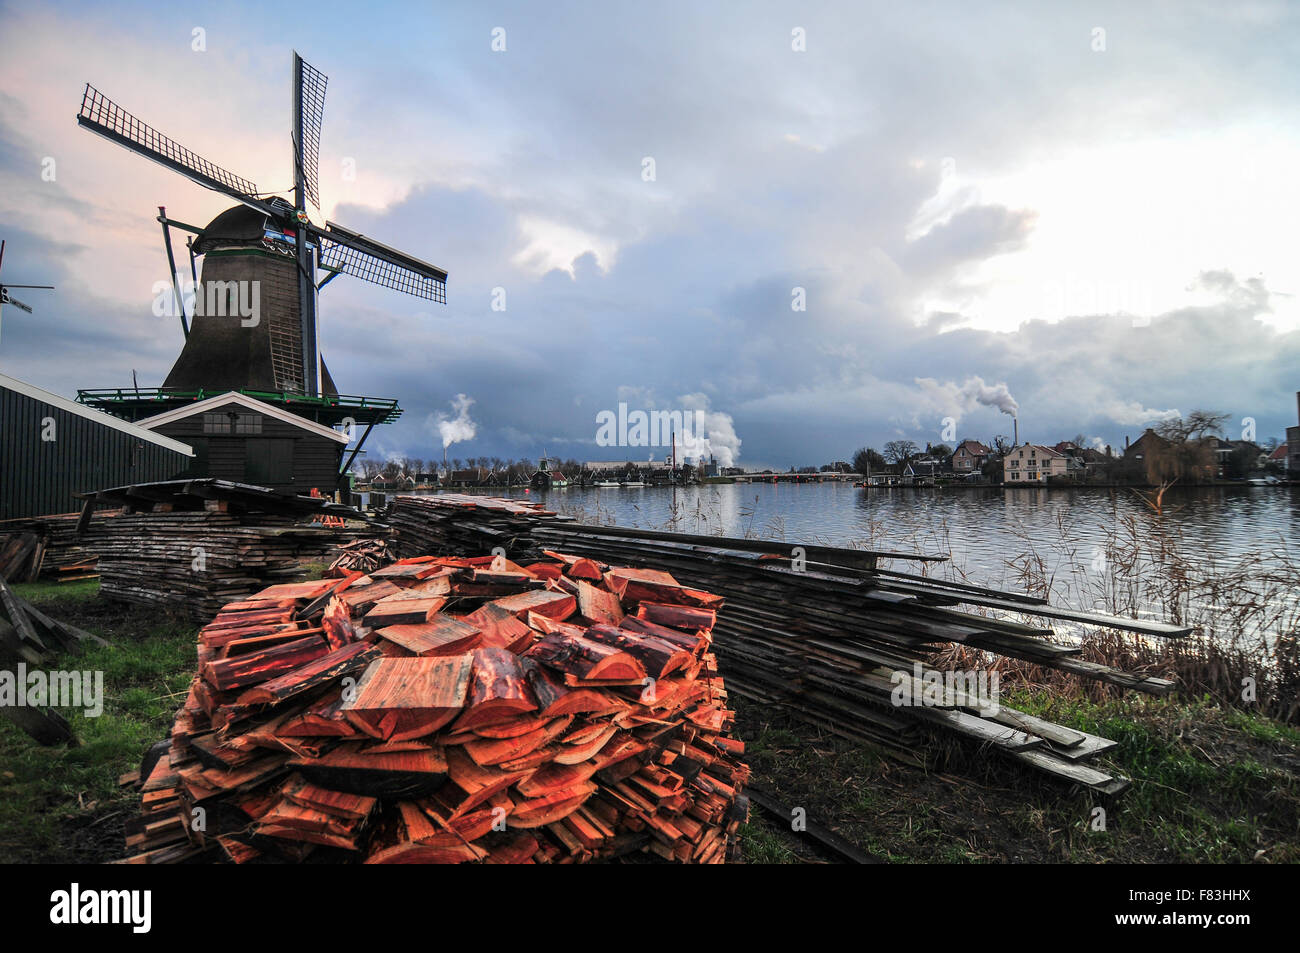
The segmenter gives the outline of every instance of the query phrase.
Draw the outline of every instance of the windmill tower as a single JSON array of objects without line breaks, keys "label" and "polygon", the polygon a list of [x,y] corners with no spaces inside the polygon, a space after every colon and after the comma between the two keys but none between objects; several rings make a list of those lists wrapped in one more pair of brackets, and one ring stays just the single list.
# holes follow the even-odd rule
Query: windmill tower
[{"label": "windmill tower", "polygon": [[[77,121],[82,127],[237,201],[202,229],[159,215],[186,343],[160,389],[82,389],[77,400],[134,420],[157,414],[206,396],[235,390],[330,426],[350,420],[367,428],[342,470],[346,471],[375,424],[392,422],[402,413],[395,400],[340,396],[318,352],[318,291],[338,275],[349,275],[426,300],[445,303],[446,271],[331,221],[318,226],[308,211],[320,208],[318,167],[320,134],[327,78],[293,53],[292,141],[293,193],[288,198],[261,192],[253,182],[225,170],[150,127],[87,83]],[[186,314],[171,248],[170,227],[195,233],[189,254],[204,259],[191,314]]]},{"label": "windmill tower", "polygon": [[[33,313],[32,307],[11,296],[10,289],[14,288],[23,289],[34,289],[53,290],[53,286],[18,284],[8,284],[0,283],[0,315],[2,317],[3,305],[10,304],[28,313]],[[5,244],[5,240],[0,240],[0,267],[2,269]]]}]

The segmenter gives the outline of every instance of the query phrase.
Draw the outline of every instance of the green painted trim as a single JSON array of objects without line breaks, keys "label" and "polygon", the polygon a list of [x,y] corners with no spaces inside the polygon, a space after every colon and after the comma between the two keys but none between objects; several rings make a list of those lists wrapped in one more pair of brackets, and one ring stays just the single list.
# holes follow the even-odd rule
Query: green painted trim
[{"label": "green painted trim", "polygon": [[204,257],[211,258],[248,256],[264,257],[283,262],[292,267],[293,259],[261,249],[253,248],[241,248],[239,249],[221,249],[207,252]]}]

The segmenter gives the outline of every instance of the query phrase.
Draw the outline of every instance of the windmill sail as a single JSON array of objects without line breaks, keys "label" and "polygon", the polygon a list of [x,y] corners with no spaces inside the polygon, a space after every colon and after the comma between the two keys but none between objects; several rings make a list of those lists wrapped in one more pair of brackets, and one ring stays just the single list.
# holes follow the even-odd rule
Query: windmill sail
[{"label": "windmill sail", "polygon": [[295,161],[299,165],[307,199],[320,209],[319,186],[319,148],[325,95],[328,78],[294,53],[294,76],[295,88],[294,111],[296,142]]},{"label": "windmill sail", "polygon": [[148,125],[87,84],[77,121],[83,127],[169,168],[207,188],[227,194],[243,203],[265,211],[267,206],[255,197],[258,191],[255,184],[212,163]]},{"label": "windmill sail", "polygon": [[32,308],[19,300],[12,297],[6,288],[0,288],[0,304],[10,304],[28,313],[34,313]]},{"label": "windmill sail", "polygon": [[310,229],[321,238],[321,266],[417,297],[446,304],[446,272],[332,222],[327,222],[328,230]]}]

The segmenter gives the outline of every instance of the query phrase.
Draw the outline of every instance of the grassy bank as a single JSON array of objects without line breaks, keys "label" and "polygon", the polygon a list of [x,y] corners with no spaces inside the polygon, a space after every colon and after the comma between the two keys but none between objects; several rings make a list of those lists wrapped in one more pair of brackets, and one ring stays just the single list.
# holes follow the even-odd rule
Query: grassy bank
[{"label": "grassy bank", "polygon": [[[1134,779],[1133,788],[1109,805],[1088,792],[1074,793],[1006,759],[991,757],[962,741],[937,744],[938,760],[929,772],[897,764],[871,747],[856,744],[737,701],[739,733],[746,738],[754,783],[772,790],[787,808],[802,807],[813,820],[867,851],[893,862],[1088,862],[1171,863],[1300,862],[1300,732],[1277,721],[1211,703],[1132,698],[1099,702],[1054,690],[1016,690],[1003,702],[1068,726],[1110,737],[1119,743],[1101,762]],[[827,859],[783,819],[757,811],[743,839],[745,858],[752,863],[818,862]],[[1105,830],[1094,830],[1097,807],[1105,809]]]},{"label": "grassy bank", "polygon": [[39,583],[15,586],[17,592],[51,615],[98,634],[111,643],[105,647],[93,646],[82,654],[60,656],[48,668],[104,672],[104,709],[100,717],[89,718],[80,710],[61,709],[81,743],[75,747],[41,747],[7,721],[0,719],[0,860],[8,862],[99,862],[123,856],[124,821],[138,810],[139,794],[119,790],[118,776],[138,767],[143,751],[169,733],[173,717],[196,666],[195,624],[161,616],[156,610],[118,607],[99,598],[97,581],[60,585]]}]

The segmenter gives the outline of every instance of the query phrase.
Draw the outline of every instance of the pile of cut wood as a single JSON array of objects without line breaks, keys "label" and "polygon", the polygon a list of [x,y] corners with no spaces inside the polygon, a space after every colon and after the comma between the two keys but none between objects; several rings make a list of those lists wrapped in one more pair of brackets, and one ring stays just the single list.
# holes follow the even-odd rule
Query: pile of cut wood
[{"label": "pile of cut wood", "polygon": [[678,862],[721,863],[735,847],[734,832],[748,815],[742,744],[728,735],[733,717],[710,645],[720,597],[682,585],[665,572],[601,566],[590,559],[551,552],[523,567],[499,557],[411,557],[364,575],[274,586],[225,607],[200,633],[199,670],[173,728],[169,748],[140,778],[145,814],[127,829],[132,863],[172,862],[203,854],[239,863],[258,861],[569,863],[613,858],[636,852]]},{"label": "pile of cut wood", "polygon": [[[323,514],[361,517],[356,511],[318,498],[287,497],[261,487],[207,479],[146,484],[102,490],[86,495],[87,544],[98,553],[102,593],[109,599],[169,608],[200,621],[209,619],[226,603],[246,597],[272,583],[301,579],[305,573],[302,563],[332,553],[362,531],[308,524],[305,519]],[[91,511],[100,504],[121,507],[119,514],[92,522]]]},{"label": "pile of cut wood", "polygon": [[441,493],[432,497],[398,497],[389,507],[386,519],[396,534],[396,553],[405,556],[429,553],[452,553],[461,554],[490,552],[499,547],[511,552],[517,550],[517,540],[527,540],[537,519],[558,520],[565,519],[537,503],[465,494]]},{"label": "pile of cut wood", "polygon": [[349,571],[369,573],[392,562],[394,558],[387,539],[364,538],[352,541],[339,547],[339,555],[330,563],[329,570],[331,575],[341,575]]},{"label": "pile of cut wood", "polygon": [[672,573],[675,578],[726,597],[728,607],[713,634],[722,671],[735,695],[847,737],[883,746],[908,761],[925,763],[935,731],[961,736],[1067,783],[1112,796],[1125,790],[1129,780],[1088,762],[1115,745],[1114,741],[1039,719],[969,689],[981,672],[947,672],[934,664],[937,652],[954,643],[986,652],[986,677],[1002,657],[1019,659],[1156,696],[1172,691],[1173,682],[1141,672],[1127,672],[1081,659],[1079,643],[1058,640],[1047,623],[1055,618],[1167,638],[1182,637],[1189,629],[1154,621],[1117,618],[1053,607],[1044,599],[885,568],[886,561],[934,563],[946,557],[576,524],[540,508],[507,500],[439,495],[435,497],[398,497],[389,508],[399,554],[408,552],[414,538],[429,552],[457,554],[464,539],[478,538],[480,522],[512,560],[526,560],[548,549]]},{"label": "pile of cut wood", "polygon": [[299,526],[292,519],[264,514],[247,515],[216,512],[154,512],[121,515],[104,522],[93,539],[100,556],[101,594],[112,600],[165,607],[198,620],[210,618],[226,603],[250,595],[270,583],[303,578],[303,550],[315,542],[312,537],[329,530]]},{"label": "pile of cut wood", "polygon": [[[67,651],[78,652],[89,642],[105,644],[99,637],[50,616],[15,594],[0,577],[0,671],[10,680],[10,688],[14,686],[27,665],[42,666],[49,662],[56,653]],[[41,744],[48,745],[63,743],[77,744],[70,724],[58,712],[40,705],[19,705],[6,698],[0,702],[0,712]]]},{"label": "pile of cut wood", "polygon": [[[63,583],[96,578],[97,554],[86,546],[84,537],[78,534],[79,513],[72,513],[33,518],[0,521],[0,577],[12,582],[35,581],[40,577]],[[98,526],[109,514],[94,516],[91,527]]]}]

